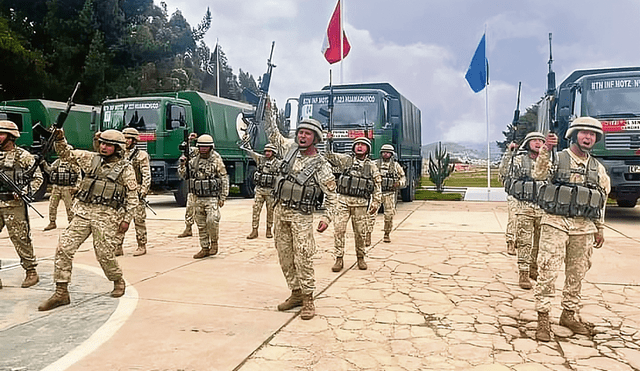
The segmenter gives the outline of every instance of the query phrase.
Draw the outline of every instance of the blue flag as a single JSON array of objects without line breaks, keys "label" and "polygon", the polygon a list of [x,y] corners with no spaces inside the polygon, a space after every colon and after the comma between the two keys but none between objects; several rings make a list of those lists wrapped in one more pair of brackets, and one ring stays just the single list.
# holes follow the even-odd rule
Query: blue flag
[{"label": "blue flag", "polygon": [[482,38],[474,54],[469,67],[465,75],[465,77],[473,91],[476,93],[482,91],[488,83],[488,62],[486,56],[486,50],[485,35],[483,34]]}]

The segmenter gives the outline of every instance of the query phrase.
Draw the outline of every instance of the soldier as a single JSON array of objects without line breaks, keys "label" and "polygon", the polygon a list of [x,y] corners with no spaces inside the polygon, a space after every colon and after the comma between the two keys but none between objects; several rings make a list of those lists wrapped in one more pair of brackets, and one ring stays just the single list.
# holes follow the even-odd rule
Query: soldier
[{"label": "soldier", "polygon": [[[395,149],[391,144],[383,144],[380,150],[380,158],[375,162],[382,177],[381,190],[382,188],[382,203],[384,210],[384,242],[390,243],[390,233],[393,227],[393,218],[396,213],[397,194],[398,190],[406,187],[406,177],[402,166],[394,159]],[[371,241],[371,233],[374,227],[376,215],[371,215],[370,223],[365,240],[365,245],[370,247]]]},{"label": "soldier", "polygon": [[316,248],[313,232],[313,212],[319,205],[322,193],[324,195],[325,211],[317,227],[317,231],[321,233],[325,231],[333,217],[337,198],[335,177],[327,160],[317,152],[316,144],[322,142],[322,126],[316,119],[308,118],[300,121],[297,128],[294,142],[283,137],[276,126],[273,114],[269,114],[271,107],[267,107],[266,129],[270,140],[280,152],[285,154],[281,168],[281,172],[275,187],[274,193],[276,200],[275,213],[275,243],[281,267],[291,293],[290,297],[276,307],[280,312],[303,305],[299,316],[304,320],[311,320],[315,315],[315,308],[313,298],[315,283],[313,260]]},{"label": "soldier", "polygon": [[370,216],[376,213],[380,205],[382,195],[381,190],[381,176],[375,163],[368,157],[371,147],[370,140],[362,136],[354,140],[352,147],[353,154],[338,154],[331,151],[331,146],[328,146],[325,156],[332,165],[341,172],[337,182],[338,199],[334,229],[334,240],[336,261],[332,268],[333,273],[343,270],[343,261],[346,229],[348,220],[352,219],[358,268],[364,271],[368,268],[364,259],[365,253],[365,239],[368,228]]},{"label": "soldier", "polygon": [[541,150],[533,172],[534,179],[550,181],[540,191],[538,202],[540,206],[546,213],[542,216],[538,260],[538,278],[534,289],[535,305],[538,315],[537,339],[541,341],[550,341],[549,313],[555,290],[555,282],[563,262],[565,263],[565,280],[561,303],[563,310],[558,324],[570,329],[575,333],[587,335],[591,334],[589,326],[574,316],[580,307],[580,296],[582,281],[591,266],[591,256],[594,248],[600,248],[604,242],[603,234],[605,206],[610,188],[610,179],[603,165],[590,155],[590,150],[603,136],[602,124],[596,118],[580,117],[573,121],[566,132],[565,138],[571,141],[570,147],[558,153],[553,162],[549,153],[557,143],[557,137],[554,133],[547,134],[545,146]]},{"label": "soldier", "polygon": [[[508,255],[516,255],[516,239],[515,235],[516,225],[516,214],[517,200],[512,196],[507,193],[507,204],[508,218],[505,233],[506,247]],[[507,151],[503,156],[499,168],[498,177],[505,187],[506,192],[511,187],[510,179],[505,178],[509,170],[513,156]]]},{"label": "soldier", "polygon": [[[7,184],[0,182],[0,230],[6,226],[10,238],[20,259],[21,266],[26,270],[26,276],[21,285],[22,288],[30,287],[38,283],[39,279],[36,269],[37,264],[31,237],[26,204],[19,196],[15,194]],[[43,181],[41,171],[35,170],[32,179],[26,179],[23,173],[34,164],[35,158],[27,151],[15,145],[15,140],[20,137],[19,129],[14,122],[7,120],[0,120],[0,170],[19,187],[26,191],[39,189]]]},{"label": "soldier", "polygon": [[277,148],[272,144],[267,144],[264,148],[264,156],[251,150],[246,149],[254,159],[257,165],[257,169],[253,177],[255,185],[256,184],[252,218],[252,231],[247,237],[247,239],[254,239],[258,237],[258,229],[262,207],[266,202],[267,217],[266,238],[272,238],[273,214],[275,203],[272,193],[275,180],[281,162],[277,157]]},{"label": "soldier", "polygon": [[108,280],[113,281],[114,288],[110,295],[117,298],[125,294],[125,283],[115,255],[116,232],[125,233],[129,226],[127,221],[131,220],[134,211],[139,202],[137,192],[138,186],[133,168],[124,157],[126,140],[123,134],[116,130],[106,130],[98,135],[99,153],[82,150],[71,150],[67,144],[62,129],[57,129],[54,133],[56,152],[62,160],[78,165],[85,175],[80,184],[74,207],[74,216],[68,228],[63,231],[56,250],[54,268],[55,293],[37,308],[41,311],[47,311],[70,303],[68,284],[71,278],[73,258],[77,250],[89,235],[93,235],[93,243],[96,256]]},{"label": "soldier", "polygon": [[73,196],[77,191],[79,182],[81,181],[81,173],[80,169],[77,165],[73,165],[60,159],[56,159],[51,165],[44,165],[45,172],[48,172],[49,181],[52,185],[52,189],[49,201],[49,217],[50,223],[43,229],[46,231],[57,228],[56,222],[57,216],[57,211],[61,198],[64,203],[69,224],[73,218],[72,203]]},{"label": "soldier", "polygon": [[517,144],[513,142],[509,144],[508,150],[505,156],[509,157],[509,167],[505,169],[501,168],[507,172],[502,176],[510,186],[506,191],[515,201],[515,216],[516,228],[515,235],[517,248],[517,258],[519,274],[519,286],[524,289],[531,289],[532,285],[530,279],[537,280],[537,261],[539,242],[541,217],[544,213],[537,204],[536,191],[542,186],[543,182],[534,180],[532,174],[540,149],[544,144],[545,136],[539,132],[529,132],[519,147],[525,150],[516,152]]},{"label": "soldier", "polygon": [[[145,199],[149,191],[151,183],[150,162],[149,156],[147,152],[136,147],[136,144],[139,140],[139,133],[137,129],[131,127],[127,127],[122,131],[126,141],[126,150],[123,157],[132,164],[135,174],[138,187],[137,191],[140,202],[134,211],[133,217],[138,248],[134,251],[133,256],[140,256],[146,254],[147,235],[146,222],[146,212]],[[116,235],[116,256],[123,256],[123,245],[125,234],[118,232]],[[129,225],[131,220],[126,220]]]},{"label": "soldier", "polygon": [[[181,238],[189,237],[193,236],[192,229],[193,224],[195,224],[194,218],[195,212],[194,201],[195,203],[195,195],[189,191],[187,191],[187,196],[185,212],[185,230],[176,237]],[[190,146],[190,152],[189,157],[192,158],[196,156],[198,152],[197,149]],[[191,133],[188,139],[190,141],[197,140],[197,133]]]},{"label": "soldier", "polygon": [[201,250],[192,257],[198,260],[218,253],[218,246],[220,209],[224,204],[229,192],[229,181],[226,169],[221,157],[215,150],[213,138],[207,134],[203,134],[198,139],[196,145],[198,149],[198,154],[189,160],[190,174],[186,170],[186,156],[181,157],[178,172],[181,177],[188,181],[189,192],[194,194],[193,206],[195,210],[195,221],[198,226]]}]

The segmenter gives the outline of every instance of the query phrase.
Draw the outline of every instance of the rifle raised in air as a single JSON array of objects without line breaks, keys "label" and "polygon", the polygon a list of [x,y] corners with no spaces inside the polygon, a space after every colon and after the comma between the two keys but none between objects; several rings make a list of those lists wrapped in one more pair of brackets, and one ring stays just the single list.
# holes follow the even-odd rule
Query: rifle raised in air
[{"label": "rifle raised in air", "polygon": [[4,172],[0,170],[0,182],[4,184],[8,188],[21,199],[26,205],[32,209],[42,218],[44,218],[44,216],[30,203],[35,202],[28,193],[23,190]]}]

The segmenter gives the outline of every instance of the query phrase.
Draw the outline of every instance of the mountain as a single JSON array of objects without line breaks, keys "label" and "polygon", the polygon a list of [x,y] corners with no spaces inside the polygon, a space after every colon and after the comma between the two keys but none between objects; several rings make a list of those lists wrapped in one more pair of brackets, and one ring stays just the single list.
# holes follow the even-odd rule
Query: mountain
[{"label": "mountain", "polygon": [[[452,158],[458,159],[462,161],[481,160],[486,160],[487,156],[487,147],[486,143],[463,143],[443,142],[442,146]],[[502,151],[501,150],[495,142],[490,142],[491,160],[492,162],[499,161],[502,155]],[[435,142],[422,146],[422,152],[423,158],[428,159],[430,154],[434,152],[439,142]]]}]

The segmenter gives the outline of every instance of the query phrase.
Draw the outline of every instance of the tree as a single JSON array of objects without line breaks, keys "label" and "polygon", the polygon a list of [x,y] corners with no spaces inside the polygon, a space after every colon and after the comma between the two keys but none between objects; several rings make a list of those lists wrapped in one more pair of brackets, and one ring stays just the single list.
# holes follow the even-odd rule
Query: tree
[{"label": "tree", "polygon": [[450,176],[454,169],[454,165],[450,163],[450,157],[445,148],[444,149],[439,141],[434,153],[435,161],[432,157],[432,154],[429,155],[429,175],[430,179],[435,185],[437,192],[443,192],[444,186],[444,181]]}]

